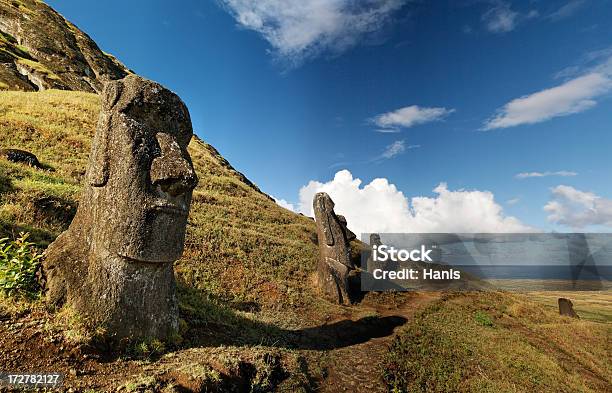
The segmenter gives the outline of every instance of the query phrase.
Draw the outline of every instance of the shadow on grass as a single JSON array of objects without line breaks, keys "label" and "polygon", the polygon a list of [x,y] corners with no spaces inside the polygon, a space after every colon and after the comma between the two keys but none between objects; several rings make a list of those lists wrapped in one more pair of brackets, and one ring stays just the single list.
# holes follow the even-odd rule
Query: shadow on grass
[{"label": "shadow on grass", "polygon": [[3,194],[7,193],[15,191],[14,190],[11,177],[8,176],[5,172],[1,166],[0,168],[0,198]]},{"label": "shadow on grass", "polygon": [[47,230],[27,225],[18,225],[8,222],[6,222],[0,219],[0,238],[5,237],[13,239],[17,238],[22,231],[30,234],[28,241],[33,243],[42,250],[46,248],[50,243],[54,241],[57,236],[57,234]]},{"label": "shadow on grass", "polygon": [[262,345],[287,349],[328,350],[350,346],[366,342],[374,338],[383,337],[393,334],[395,328],[408,322],[405,318],[398,316],[376,317],[366,317],[355,321],[347,319],[324,325],[297,330],[289,330],[280,328],[274,325],[260,322],[245,318],[229,307],[222,305],[221,301],[212,298],[202,291],[190,287],[179,282],[179,293],[181,317],[186,321],[188,326],[187,330],[183,335],[184,340],[181,347],[233,346],[249,346]]}]

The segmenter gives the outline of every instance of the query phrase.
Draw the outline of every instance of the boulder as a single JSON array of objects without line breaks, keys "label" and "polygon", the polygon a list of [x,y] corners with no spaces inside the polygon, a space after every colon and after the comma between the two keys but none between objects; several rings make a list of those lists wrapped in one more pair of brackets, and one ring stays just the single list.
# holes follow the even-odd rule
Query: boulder
[{"label": "boulder", "polygon": [[176,333],[178,326],[178,311],[173,264],[182,255],[188,214],[193,190],[198,182],[187,148],[193,132],[188,109],[178,96],[158,84],[130,74],[124,79],[107,83],[102,93],[102,107],[94,139],[84,188],[76,215],[68,230],[60,235],[47,249],[43,264],[46,286],[46,299],[52,305],[69,307],[81,316],[88,326],[103,328],[108,338],[123,339],[169,339]]},{"label": "boulder", "polygon": [[38,159],[35,155],[29,152],[23,150],[15,149],[0,149],[0,156],[12,162],[18,163],[22,163],[36,168],[43,168]]},{"label": "boulder", "polygon": [[350,304],[354,295],[351,292],[350,277],[355,275],[356,269],[350,258],[350,249],[349,242],[357,237],[348,229],[346,219],[342,216],[337,216],[334,211],[334,203],[327,193],[317,193],[314,198],[313,203],[319,247],[319,259],[317,269],[317,282],[324,294],[329,300],[342,304]]}]

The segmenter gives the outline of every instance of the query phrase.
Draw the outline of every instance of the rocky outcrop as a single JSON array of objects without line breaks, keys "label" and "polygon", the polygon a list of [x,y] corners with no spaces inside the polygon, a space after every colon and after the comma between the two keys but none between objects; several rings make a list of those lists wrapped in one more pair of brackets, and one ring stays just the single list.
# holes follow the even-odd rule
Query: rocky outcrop
[{"label": "rocky outcrop", "polygon": [[350,241],[356,238],[355,234],[348,229],[346,219],[342,216],[337,216],[334,211],[334,203],[327,193],[317,193],[314,198],[313,203],[319,247],[319,260],[317,268],[317,282],[323,293],[330,300],[342,304],[350,304],[353,297],[350,280],[355,274],[356,270],[350,256]]},{"label": "rocky outcrop", "polygon": [[46,283],[46,299],[53,305],[70,307],[92,326],[102,327],[110,338],[155,338],[166,339],[173,335],[178,326],[178,314],[173,267],[173,262],[180,258],[183,251],[187,219],[193,190],[198,181],[186,148],[192,137],[192,127],[188,110],[180,98],[160,85],[131,74],[123,80],[109,82],[103,91],[102,106],[87,173],[88,180],[81,197],[77,213],[68,230],[59,236],[46,251],[43,267]]},{"label": "rocky outcrop", "polygon": [[16,149],[0,149],[0,157],[7,159],[9,161],[17,163],[21,163],[37,168],[43,168],[35,154],[22,150]]},{"label": "rocky outcrop", "polygon": [[102,52],[92,39],[58,13],[41,1],[33,0],[0,0],[0,90],[18,90],[31,91],[53,89],[74,90],[92,92],[100,92],[105,81],[121,79],[130,71],[113,57]]}]

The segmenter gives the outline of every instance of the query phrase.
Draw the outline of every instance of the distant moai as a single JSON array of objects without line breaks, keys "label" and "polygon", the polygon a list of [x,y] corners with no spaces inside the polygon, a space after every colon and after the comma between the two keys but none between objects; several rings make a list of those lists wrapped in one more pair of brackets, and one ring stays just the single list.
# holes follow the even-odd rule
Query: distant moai
[{"label": "distant moai", "polygon": [[334,203],[327,193],[317,193],[314,198],[313,203],[319,246],[319,260],[317,268],[317,283],[329,300],[342,304],[350,304],[352,296],[349,284],[349,278],[356,270],[351,260],[350,253],[350,241],[356,238],[355,234],[348,229],[346,219],[342,216],[336,215],[334,211]]},{"label": "distant moai", "polygon": [[563,298],[559,298],[558,301],[559,311],[560,315],[567,316],[574,318],[578,318],[579,320],[579,317],[573,308],[573,304],[570,299]]},{"label": "distant moai", "polygon": [[59,236],[46,251],[43,266],[47,301],[56,306],[67,306],[83,317],[88,325],[103,328],[109,338],[170,338],[178,330],[178,312],[173,263],[182,256],[188,215],[193,191],[198,181],[187,148],[193,134],[189,111],[178,96],[156,83],[130,74],[124,79],[107,83],[102,93],[102,105],[87,172],[87,182],[82,193],[77,213],[68,230]]}]

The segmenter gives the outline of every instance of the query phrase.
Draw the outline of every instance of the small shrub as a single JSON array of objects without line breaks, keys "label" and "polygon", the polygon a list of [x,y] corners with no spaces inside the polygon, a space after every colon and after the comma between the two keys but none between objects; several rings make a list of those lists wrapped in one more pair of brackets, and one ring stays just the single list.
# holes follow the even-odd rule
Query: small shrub
[{"label": "small shrub", "polygon": [[159,340],[155,339],[150,340],[146,339],[140,341],[134,342],[129,349],[127,355],[133,357],[137,359],[141,359],[145,360],[162,355],[166,351],[166,347],[165,343]]},{"label": "small shrub", "polygon": [[7,238],[0,239],[0,290],[9,296],[14,295],[23,295],[31,297],[38,296],[40,287],[36,279],[36,272],[38,268],[42,254],[38,252],[33,243],[28,242],[29,233],[22,232],[16,240],[12,241]]},{"label": "small shrub", "polygon": [[477,311],[474,316],[475,320],[479,325],[487,327],[494,327],[494,324],[490,316],[486,313],[482,311]]}]

